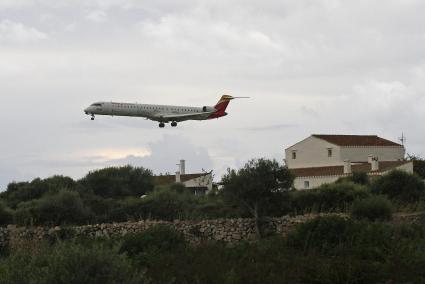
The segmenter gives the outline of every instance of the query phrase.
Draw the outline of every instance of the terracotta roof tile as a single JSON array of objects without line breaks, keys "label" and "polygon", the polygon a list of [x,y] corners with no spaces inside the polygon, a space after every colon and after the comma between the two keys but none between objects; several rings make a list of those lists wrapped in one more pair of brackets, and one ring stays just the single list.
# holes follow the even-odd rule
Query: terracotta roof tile
[{"label": "terracotta roof tile", "polygon": [[[327,167],[321,167],[299,168],[294,168],[289,170],[297,177],[301,177],[324,176],[337,176],[344,175],[344,166],[329,166]],[[380,173],[388,171],[396,168],[405,164],[409,163],[411,161],[385,161],[383,162],[379,162],[379,170],[372,173]],[[371,173],[371,165],[368,163],[363,163],[359,164],[352,164],[352,172],[364,172]]]},{"label": "terracotta roof tile", "polygon": [[383,138],[379,137],[375,135],[328,135],[314,134],[312,136],[326,141],[333,144],[340,146],[394,146],[403,147],[402,145]]}]

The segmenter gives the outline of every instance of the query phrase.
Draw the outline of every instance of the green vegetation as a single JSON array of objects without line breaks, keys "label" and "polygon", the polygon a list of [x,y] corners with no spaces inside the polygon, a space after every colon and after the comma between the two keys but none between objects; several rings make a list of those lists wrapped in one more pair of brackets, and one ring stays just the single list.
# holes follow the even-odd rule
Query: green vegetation
[{"label": "green vegetation", "polygon": [[400,203],[408,203],[415,202],[424,198],[425,196],[425,185],[423,180],[418,176],[409,174],[403,171],[393,171],[386,175],[381,177],[375,180],[371,185],[371,192],[375,194],[381,194],[385,195],[389,198],[395,202]]},{"label": "green vegetation", "polygon": [[351,211],[351,217],[358,219],[367,219],[371,221],[384,221],[392,219],[392,205],[390,201],[386,197],[380,196],[372,196],[365,199],[359,200],[354,201]]},{"label": "green vegetation", "polygon": [[423,225],[393,225],[376,222],[350,220],[338,217],[321,217],[300,225],[286,237],[274,236],[249,243],[242,242],[231,246],[221,243],[204,243],[194,246],[187,244],[180,234],[167,227],[157,227],[144,232],[110,240],[98,239],[90,241],[78,240],[58,242],[52,245],[46,244],[35,249],[12,253],[0,258],[0,283],[246,283],[422,283],[425,278],[425,272],[422,268],[425,261],[425,230]]},{"label": "green vegetation", "polygon": [[13,214],[12,210],[11,210],[5,206],[1,201],[0,204],[0,226],[9,224],[13,222]]},{"label": "green vegetation", "polygon": [[[166,226],[154,227],[142,233],[128,235],[114,239],[75,239],[72,227],[63,227],[57,233],[57,239],[30,249],[11,251],[4,247],[0,252],[0,283],[421,283],[425,282],[425,228],[424,224],[410,225],[395,225],[389,222],[394,211],[417,211],[425,209],[425,184],[419,176],[398,171],[370,180],[366,175],[356,173],[335,183],[306,191],[291,190],[293,178],[288,169],[271,160],[260,159],[249,161],[240,171],[230,170],[222,179],[223,189],[204,196],[196,196],[179,184],[155,188],[150,170],[130,167],[109,168],[92,172],[78,181],[62,176],[10,184],[5,192],[0,193],[0,225],[14,223],[20,225],[67,225],[147,219],[159,220],[254,217],[257,221],[258,240],[250,243],[241,242],[230,246],[219,242],[204,243],[194,246],[188,244],[181,234]],[[261,235],[261,219],[267,217],[313,213],[341,213],[351,214],[352,218],[322,217],[300,225],[286,237]]]},{"label": "green vegetation", "polygon": [[49,225],[72,223],[74,224],[84,222],[88,217],[90,213],[88,208],[84,205],[82,200],[78,193],[67,190],[61,190],[59,192],[44,196],[38,199],[19,203],[15,213],[15,219],[16,223],[21,225],[38,224],[51,224]]},{"label": "green vegetation", "polygon": [[101,244],[84,245],[76,243],[61,243],[52,247],[44,246],[40,251],[21,252],[10,255],[0,260],[0,283],[20,284],[29,283],[61,283],[65,284],[74,283],[97,283],[101,284],[126,283],[149,283],[146,279],[142,270],[137,269],[131,264],[130,260],[126,255],[117,253],[117,249],[105,247]]},{"label": "green vegetation", "polygon": [[291,172],[286,168],[280,165],[274,160],[259,159],[249,161],[244,167],[237,171],[228,169],[228,173],[223,177],[223,181],[224,186],[222,192],[223,197],[230,202],[238,205],[247,210],[251,216],[256,220],[256,232],[259,237],[261,233],[259,223],[260,218],[267,215],[269,207],[283,199],[285,191],[288,191],[292,186],[294,178]]},{"label": "green vegetation", "polygon": [[[14,223],[20,225],[67,225],[114,222],[145,219],[173,220],[178,219],[204,219],[252,217],[257,220],[257,235],[261,235],[261,219],[267,217],[313,213],[351,213],[358,218],[367,218],[374,219],[373,214],[383,214],[390,207],[397,212],[404,211],[412,212],[425,210],[425,184],[419,176],[400,171],[394,171],[384,176],[370,180],[364,173],[355,173],[332,184],[327,184],[315,189],[303,191],[291,190],[293,177],[288,169],[280,165],[274,160],[259,159],[250,161],[240,170],[229,170],[220,183],[224,184],[221,190],[202,196],[195,195],[179,183],[160,187],[154,186],[151,170],[128,166],[116,168],[108,168],[91,172],[81,180],[75,181],[68,177],[56,176],[45,179],[35,179],[30,182],[11,183],[5,192],[0,193],[0,225]],[[392,206],[387,206],[387,202],[376,196],[384,196],[390,200]],[[380,213],[372,213],[374,207],[379,207]]]},{"label": "green vegetation", "polygon": [[362,199],[369,197],[371,193],[369,191],[365,186],[346,181],[341,181],[334,184],[326,184],[316,189],[301,191],[296,191],[291,194],[292,200],[292,209],[298,214],[313,213],[348,212],[355,200]]}]

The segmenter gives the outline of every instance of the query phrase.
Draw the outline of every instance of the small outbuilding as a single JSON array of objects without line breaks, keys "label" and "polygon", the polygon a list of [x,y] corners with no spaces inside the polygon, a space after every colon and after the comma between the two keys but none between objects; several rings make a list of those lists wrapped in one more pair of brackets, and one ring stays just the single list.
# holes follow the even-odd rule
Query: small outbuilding
[{"label": "small outbuilding", "polygon": [[175,175],[162,175],[154,176],[154,184],[158,186],[163,186],[170,185],[176,183],[180,183],[190,190],[196,195],[202,195],[213,189],[213,175],[212,171],[210,172],[195,173],[191,174],[186,174],[185,165],[185,160],[181,160],[179,165],[179,171],[177,171]]}]

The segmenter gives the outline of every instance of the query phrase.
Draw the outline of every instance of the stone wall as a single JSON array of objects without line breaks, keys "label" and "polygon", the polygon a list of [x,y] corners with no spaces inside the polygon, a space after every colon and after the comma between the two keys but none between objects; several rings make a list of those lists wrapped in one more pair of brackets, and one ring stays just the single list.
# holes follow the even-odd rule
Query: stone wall
[{"label": "stone wall", "polygon": [[[206,241],[220,241],[230,243],[241,241],[249,241],[255,239],[255,221],[252,219],[218,219],[214,220],[204,220],[200,221],[188,220],[176,220],[172,222],[164,221],[145,220],[134,222],[99,224],[70,227],[18,227],[11,225],[4,227],[0,227],[0,251],[6,247],[12,249],[26,249],[27,246],[33,246],[46,241],[52,241],[58,238],[69,237],[87,237],[91,238],[102,237],[117,237],[132,233],[141,232],[158,225],[166,225],[174,228],[185,236],[186,240],[193,244],[200,243]],[[264,233],[285,235],[293,229],[299,224],[318,217],[332,215],[347,218],[349,216],[342,214],[315,214],[313,215],[302,215],[294,217],[285,216],[278,218],[268,218],[262,225],[262,229]],[[395,214],[391,223],[395,224],[406,223],[412,223],[423,224],[425,221],[425,212],[418,212],[409,214]]]},{"label": "stone wall", "polygon": [[[144,221],[103,224],[88,225],[71,227],[18,227],[10,225],[4,228],[0,228],[0,249],[8,246],[12,249],[25,247],[26,244],[30,243],[53,240],[62,235],[70,235],[74,237],[116,237],[125,235],[131,233],[141,232],[158,225],[166,225],[174,228],[178,231],[182,233],[189,242],[194,244],[206,241],[221,241],[230,243],[245,240],[247,241],[255,239],[255,221],[252,219],[218,219],[214,220],[204,220],[200,221],[186,220],[184,221],[178,220],[171,222],[165,221],[143,220]],[[317,217],[317,215],[302,215],[304,216],[273,218],[268,219],[261,225],[264,232],[269,233],[285,235],[298,224],[302,223]]]}]

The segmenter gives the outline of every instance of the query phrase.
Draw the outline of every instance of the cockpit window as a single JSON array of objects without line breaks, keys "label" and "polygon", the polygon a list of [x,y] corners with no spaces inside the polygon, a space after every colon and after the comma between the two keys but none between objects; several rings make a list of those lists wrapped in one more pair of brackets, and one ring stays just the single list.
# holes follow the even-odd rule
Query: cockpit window
[{"label": "cockpit window", "polygon": [[103,105],[99,103],[95,103],[93,104],[91,104],[93,105],[91,106],[100,107]]}]

